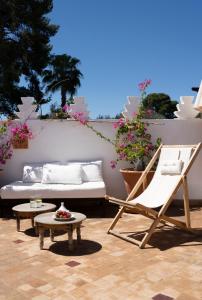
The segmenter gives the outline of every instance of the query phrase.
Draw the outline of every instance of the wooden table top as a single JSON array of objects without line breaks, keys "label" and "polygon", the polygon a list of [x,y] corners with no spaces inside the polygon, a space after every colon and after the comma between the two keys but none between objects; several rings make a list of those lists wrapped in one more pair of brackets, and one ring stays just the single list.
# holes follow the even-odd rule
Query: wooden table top
[{"label": "wooden table top", "polygon": [[41,214],[39,215],[34,218],[34,221],[39,224],[52,225],[58,225],[75,224],[81,222],[86,219],[86,216],[84,214],[76,212],[71,212],[72,216],[73,217],[68,220],[59,220],[61,221],[55,220],[55,212],[49,212],[51,213],[47,213]]},{"label": "wooden table top", "polygon": [[12,210],[16,212],[44,212],[48,210],[53,210],[57,207],[56,206],[55,204],[47,203],[42,202],[42,206],[38,208],[34,208],[30,207],[30,203],[26,203],[18,205],[13,207]]}]

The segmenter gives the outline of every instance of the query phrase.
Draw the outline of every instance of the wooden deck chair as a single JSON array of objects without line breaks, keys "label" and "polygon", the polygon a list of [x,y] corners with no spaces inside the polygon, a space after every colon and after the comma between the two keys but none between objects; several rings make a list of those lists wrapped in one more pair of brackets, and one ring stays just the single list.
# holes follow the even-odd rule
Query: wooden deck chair
[{"label": "wooden deck chair", "polygon": [[[117,204],[121,207],[110,226],[107,232],[138,245],[140,248],[144,248],[158,224],[161,223],[165,224],[168,223],[189,231],[191,231],[190,216],[189,201],[187,179],[187,175],[201,148],[201,143],[194,145],[160,145],[144,172],[125,201],[108,196],[106,196],[106,199],[113,203]],[[124,212],[126,208],[128,208],[133,211],[151,219],[154,219],[148,231],[146,231],[142,241],[136,240],[130,237],[124,235],[114,230],[116,224]],[[172,201],[174,196],[182,185],[183,191],[183,196],[186,223],[167,216],[165,214]],[[158,158],[159,159],[156,171],[152,180],[148,187],[144,190],[142,194],[134,198],[140,186],[143,184],[147,174],[150,170]],[[154,209],[161,208],[158,212]],[[179,171],[175,170],[177,165]]]}]

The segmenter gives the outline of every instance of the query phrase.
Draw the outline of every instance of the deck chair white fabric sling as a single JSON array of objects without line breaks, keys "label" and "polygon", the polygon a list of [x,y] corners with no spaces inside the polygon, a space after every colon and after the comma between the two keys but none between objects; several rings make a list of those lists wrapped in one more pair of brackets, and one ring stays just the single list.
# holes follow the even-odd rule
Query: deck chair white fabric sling
[{"label": "deck chair white fabric sling", "polygon": [[[138,245],[140,248],[144,248],[158,224],[161,223],[165,224],[168,223],[189,231],[191,231],[190,216],[188,190],[187,179],[187,175],[201,147],[201,143],[194,145],[161,145],[158,149],[137,183],[125,201],[108,196],[106,196],[106,199],[121,206],[121,207],[114,219],[107,232]],[[116,224],[126,209],[127,208],[146,217],[153,219],[153,221],[148,231],[146,232],[142,241],[136,240],[133,238],[128,237],[114,230]],[[185,216],[186,223],[164,215],[172,202],[175,194],[179,189],[181,185],[183,189],[183,193]],[[159,158],[157,169],[151,182],[148,187],[144,190],[142,194],[135,198],[135,195],[146,178],[147,174],[150,170],[158,158]],[[154,208],[161,208],[158,212]]]}]

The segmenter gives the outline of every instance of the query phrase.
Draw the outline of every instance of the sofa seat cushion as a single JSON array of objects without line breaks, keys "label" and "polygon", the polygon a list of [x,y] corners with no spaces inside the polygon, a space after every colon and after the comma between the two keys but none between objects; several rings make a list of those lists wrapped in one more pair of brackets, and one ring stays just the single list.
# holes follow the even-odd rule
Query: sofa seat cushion
[{"label": "sofa seat cushion", "polygon": [[63,184],[53,184],[31,183],[25,183],[21,181],[17,181],[10,184],[6,185],[1,188],[1,199],[28,199],[37,197],[50,199],[59,198],[103,198],[106,193],[105,183],[103,181],[97,182],[85,182],[79,185]]}]

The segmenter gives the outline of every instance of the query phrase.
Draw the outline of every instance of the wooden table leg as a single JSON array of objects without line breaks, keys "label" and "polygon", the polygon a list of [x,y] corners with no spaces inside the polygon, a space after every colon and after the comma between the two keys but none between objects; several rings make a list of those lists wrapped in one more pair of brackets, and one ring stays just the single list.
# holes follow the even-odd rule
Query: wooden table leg
[{"label": "wooden table leg", "polygon": [[50,229],[50,238],[53,243],[54,241],[54,230],[52,229]]},{"label": "wooden table leg", "polygon": [[74,247],[73,246],[73,230],[72,226],[68,228],[68,247],[70,251],[72,251]]},{"label": "wooden table leg", "polygon": [[40,226],[39,230],[39,234],[40,248],[42,251],[44,244],[44,228],[41,228]]},{"label": "wooden table leg", "polygon": [[39,234],[38,227],[36,223],[34,229],[35,227],[35,233],[38,237]]},{"label": "wooden table leg", "polygon": [[17,213],[16,218],[17,231],[20,231],[20,217]]},{"label": "wooden table leg", "polygon": [[76,228],[77,238],[77,242],[80,243],[81,241],[81,228],[80,230],[81,226],[79,224]]}]

